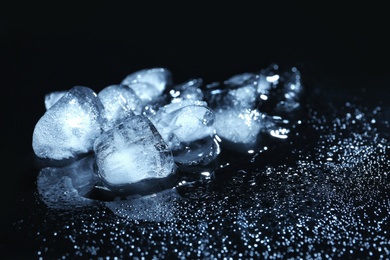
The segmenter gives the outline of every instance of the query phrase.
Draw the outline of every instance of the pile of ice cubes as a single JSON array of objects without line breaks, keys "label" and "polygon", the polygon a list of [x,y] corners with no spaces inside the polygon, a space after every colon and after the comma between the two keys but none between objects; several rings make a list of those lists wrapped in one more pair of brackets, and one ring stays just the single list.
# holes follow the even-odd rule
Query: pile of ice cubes
[{"label": "pile of ice cubes", "polygon": [[245,73],[236,75],[224,81],[207,84],[200,78],[194,78],[179,84],[174,84],[171,72],[165,68],[152,68],[140,70],[128,75],[118,84],[110,85],[97,92],[87,86],[75,86],[67,90],[56,91],[46,94],[44,101],[46,111],[36,124],[32,138],[33,151],[38,158],[55,161],[66,160],[92,154],[96,168],[96,175],[108,189],[112,190],[147,179],[164,178],[175,172],[178,168],[194,165],[207,165],[214,161],[223,149],[242,151],[255,148],[261,141],[261,132],[277,138],[287,138],[290,129],[282,126],[289,120],[287,116],[301,105],[299,101],[302,91],[300,72],[294,67],[282,71],[276,63],[271,65],[257,73]]}]

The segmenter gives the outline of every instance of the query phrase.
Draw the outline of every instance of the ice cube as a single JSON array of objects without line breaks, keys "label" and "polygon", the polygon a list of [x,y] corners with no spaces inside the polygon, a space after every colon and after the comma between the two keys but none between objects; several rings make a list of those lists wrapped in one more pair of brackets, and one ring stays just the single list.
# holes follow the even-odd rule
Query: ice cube
[{"label": "ice cube", "polygon": [[45,158],[59,160],[70,158],[82,154],[87,153],[91,151],[95,140],[102,131],[101,126],[102,120],[100,114],[103,106],[97,95],[92,89],[82,86],[75,86],[60,98],[55,104],[51,106],[39,120],[35,126],[32,138],[32,145],[35,155],[41,158]]},{"label": "ice cube", "polygon": [[151,120],[154,124],[173,153],[175,161],[185,164],[191,164],[203,162],[207,158],[208,161],[216,157],[219,152],[219,148],[218,144],[214,139],[215,135],[214,120],[215,119],[214,112],[208,107],[206,102],[202,101],[184,100],[177,100],[159,109],[156,114]]},{"label": "ice cube", "polygon": [[[227,142],[226,144],[233,144],[236,146],[246,146],[250,147],[256,145],[258,141],[259,135],[261,131],[262,125],[262,117],[260,113],[255,109],[236,109],[233,107],[229,107],[231,108],[217,109],[215,111],[216,119],[214,125],[215,126],[217,135]],[[226,142],[222,142],[221,145],[224,146]]]},{"label": "ice cube", "polygon": [[178,142],[189,142],[203,138],[207,136],[213,136],[214,132],[213,124],[214,122],[214,112],[208,107],[206,102],[201,101],[183,100],[185,101],[171,103],[163,107],[158,110],[156,116],[152,117],[151,120],[154,124],[166,142],[169,144],[170,148],[174,148]]},{"label": "ice cube", "polygon": [[164,178],[174,172],[175,168],[172,153],[155,127],[148,118],[142,115],[134,115],[127,117],[124,121],[113,128],[103,133],[96,140],[94,144],[94,149],[96,156],[96,161],[98,169],[98,173],[104,184],[110,189],[115,190],[126,189],[127,185],[146,179],[153,178]]},{"label": "ice cube", "polygon": [[104,119],[103,128],[105,130],[112,128],[115,124],[119,122],[128,115],[133,113],[137,114],[141,114],[143,109],[142,102],[140,98],[135,94],[134,90],[124,85],[111,85],[102,89],[98,94],[98,96],[102,103],[104,107],[102,114]]},{"label": "ice cube", "polygon": [[123,79],[121,83],[128,86],[133,89],[137,96],[139,96],[144,103],[147,104],[155,100],[163,93],[167,86],[170,86],[172,83],[172,77],[171,73],[168,69],[164,68],[151,68],[149,69],[143,69],[132,73],[128,75]]}]

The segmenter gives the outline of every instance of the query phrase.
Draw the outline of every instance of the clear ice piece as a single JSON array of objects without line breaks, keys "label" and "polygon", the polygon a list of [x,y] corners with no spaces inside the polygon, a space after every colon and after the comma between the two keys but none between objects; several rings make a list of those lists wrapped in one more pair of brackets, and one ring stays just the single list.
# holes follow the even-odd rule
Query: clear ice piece
[{"label": "clear ice piece", "polygon": [[205,137],[214,135],[214,129],[213,125],[214,121],[214,113],[211,109],[207,107],[207,102],[202,101],[183,100],[185,101],[171,103],[159,109],[155,117],[151,118],[152,121],[160,133],[171,149],[173,148],[181,142],[189,142],[201,139]]},{"label": "clear ice piece", "polygon": [[215,129],[213,125],[215,119],[214,112],[208,107],[206,102],[202,101],[184,100],[176,100],[176,102],[171,103],[159,109],[155,117],[151,118],[152,121],[173,153],[175,161],[184,164],[194,164],[214,159],[219,152],[219,145],[214,141],[215,133]]},{"label": "clear ice piece", "polygon": [[107,131],[97,138],[94,144],[94,148],[99,175],[105,185],[110,189],[115,190],[126,189],[127,185],[146,179],[153,178],[164,178],[174,172],[175,168],[172,153],[154,126],[147,117],[140,115],[134,115],[126,118],[126,120]]},{"label": "clear ice piece", "polygon": [[116,124],[126,117],[130,114],[141,114],[143,109],[142,102],[132,89],[124,85],[110,85],[101,90],[98,94],[98,96],[102,103],[104,107],[102,114],[104,119],[103,128],[105,131],[111,128]]},{"label": "clear ice piece", "polygon": [[237,109],[233,107],[229,107],[231,108],[217,109],[215,110],[216,118],[214,125],[215,126],[217,135],[225,141],[222,145],[227,141],[229,144],[233,144],[237,146],[253,146],[257,144],[258,140],[262,127],[262,116],[255,108],[254,110],[248,109]]},{"label": "clear ice piece", "polygon": [[128,75],[123,79],[121,83],[128,86],[133,89],[137,96],[139,96],[144,103],[147,104],[157,99],[163,93],[167,86],[170,86],[172,83],[172,74],[168,69],[164,68],[152,68],[148,69],[143,69],[132,73]]},{"label": "clear ice piece", "polygon": [[275,64],[271,65],[257,73],[245,73],[235,75],[224,81],[222,84],[217,82],[206,86],[205,95],[205,100],[214,111],[216,120],[215,125],[216,130],[219,137],[225,141],[221,143],[221,146],[228,147],[255,148],[260,140],[260,133],[267,133],[271,138],[286,139],[290,131],[291,124],[288,124],[298,115],[296,111],[301,105],[301,97],[303,90],[301,83],[300,73],[297,68],[293,67],[288,69],[282,68]]},{"label": "clear ice piece", "polygon": [[35,155],[40,158],[59,160],[71,158],[81,154],[91,152],[95,139],[99,136],[102,131],[101,126],[102,120],[100,114],[103,106],[97,95],[92,89],[82,86],[75,86],[65,94],[52,106],[51,106],[39,120],[35,126],[32,138],[32,145]]}]

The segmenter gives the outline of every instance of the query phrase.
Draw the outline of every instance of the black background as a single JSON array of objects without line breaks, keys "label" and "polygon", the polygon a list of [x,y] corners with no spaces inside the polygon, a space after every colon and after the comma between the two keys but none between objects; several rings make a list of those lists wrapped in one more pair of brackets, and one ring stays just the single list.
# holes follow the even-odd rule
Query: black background
[{"label": "black background", "polygon": [[10,9],[6,19],[0,22],[0,69],[1,99],[0,119],[2,159],[1,209],[1,228],[7,231],[14,220],[13,209],[17,201],[29,199],[37,173],[33,163],[31,140],[34,125],[44,113],[44,95],[51,91],[69,89],[76,85],[85,85],[97,91],[111,84],[119,83],[125,76],[139,69],[158,67],[168,68],[172,73],[174,82],[179,83],[192,78],[202,78],[208,83],[219,81],[243,72],[257,72],[272,63],[296,66],[301,70],[305,86],[309,89],[320,88],[349,93],[361,93],[371,102],[376,102],[377,97],[387,97],[390,89],[388,19],[386,8],[374,4],[348,5],[342,6],[325,2],[260,2],[255,5],[247,5],[243,3],[198,5],[193,2],[185,2],[174,5],[149,3],[120,5],[109,2],[87,6],[68,6],[64,4],[42,7],[30,5],[16,6]]}]

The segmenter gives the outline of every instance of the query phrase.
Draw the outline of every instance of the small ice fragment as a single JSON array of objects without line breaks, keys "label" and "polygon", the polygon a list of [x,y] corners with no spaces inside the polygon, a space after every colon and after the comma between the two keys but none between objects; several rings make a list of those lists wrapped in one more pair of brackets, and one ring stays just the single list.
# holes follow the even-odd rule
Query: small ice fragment
[{"label": "small ice fragment", "polygon": [[121,83],[128,86],[133,89],[137,96],[139,96],[144,103],[147,104],[153,101],[159,97],[163,93],[167,86],[170,86],[172,83],[172,76],[170,71],[165,68],[152,68],[150,69],[143,69],[132,73],[127,76],[123,79]]},{"label": "small ice fragment", "polygon": [[[256,144],[262,127],[262,119],[261,115],[257,110],[245,109],[236,109],[232,107],[231,108],[219,109],[213,110],[216,114],[216,119],[214,125],[215,126],[217,135],[224,140],[234,144],[239,145],[251,146]],[[222,146],[224,143],[222,141]]]},{"label": "small ice fragment", "polygon": [[110,85],[101,90],[98,94],[98,96],[104,106],[104,110],[102,111],[102,115],[104,119],[103,128],[104,130],[108,130],[121,120],[126,117],[130,114],[141,114],[143,109],[142,102],[140,98],[135,94],[134,90],[124,85]]},{"label": "small ice fragment", "polygon": [[261,113],[256,109],[260,96],[258,93],[258,78],[257,74],[246,73],[234,76],[224,82],[224,85],[221,86],[217,84],[210,87],[206,93],[206,100],[215,113],[215,121],[214,126],[218,137],[222,139],[221,146],[232,149],[253,147],[257,142],[262,126]]},{"label": "small ice fragment", "polygon": [[174,160],[183,164],[195,164],[208,162],[216,157],[219,152],[219,144],[214,142],[215,130],[213,125],[215,119],[214,112],[208,107],[206,102],[202,101],[184,100],[177,100],[159,109],[156,114],[151,120],[169,147],[173,152]]},{"label": "small ice fragment", "polygon": [[107,131],[97,138],[94,144],[94,148],[99,175],[105,185],[109,188],[113,190],[125,189],[127,185],[149,178],[163,178],[174,172],[174,163],[172,153],[154,126],[147,117],[140,115],[134,115],[126,118],[126,120]]},{"label": "small ice fragment", "polygon": [[67,91],[68,90],[63,90],[59,91],[56,91],[49,93],[46,94],[44,100],[46,110],[47,110],[61,98]]},{"label": "small ice fragment", "polygon": [[35,126],[32,138],[32,146],[35,154],[40,158],[45,158],[59,160],[70,158],[82,154],[90,152],[94,142],[101,132],[101,117],[100,112],[104,108],[96,93],[90,88],[82,86],[75,86],[65,94],[52,106],[51,106],[39,120]]},{"label": "small ice fragment", "polygon": [[201,139],[207,136],[213,136],[214,130],[213,124],[214,122],[214,114],[212,110],[207,107],[207,103],[203,101],[184,100],[180,102],[171,103],[163,107],[158,110],[156,116],[151,118],[152,121],[166,142],[167,142],[171,149],[175,147],[180,142],[189,142]]},{"label": "small ice fragment", "polygon": [[37,178],[37,186],[38,192],[43,202],[50,208],[65,209],[70,208],[81,207],[93,204],[93,200],[87,198],[89,193],[93,190],[95,184],[94,159],[92,155],[75,162],[68,166],[60,168],[52,167],[48,167],[41,169]]}]

